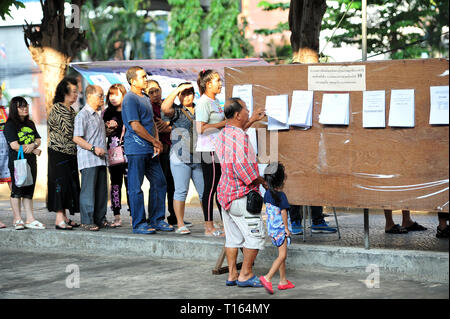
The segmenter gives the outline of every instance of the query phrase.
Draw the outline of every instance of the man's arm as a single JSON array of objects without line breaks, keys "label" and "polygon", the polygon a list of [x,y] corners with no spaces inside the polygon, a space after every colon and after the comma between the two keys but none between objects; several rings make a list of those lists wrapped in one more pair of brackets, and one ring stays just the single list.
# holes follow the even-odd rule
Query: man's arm
[{"label": "man's arm", "polygon": [[[94,145],[92,145],[80,136],[74,136],[73,138],[73,142],[74,142],[79,146],[84,149],[90,151]],[[95,146],[94,148],[94,152],[96,156],[102,157],[105,155],[105,151],[103,148]]]},{"label": "man's arm", "polygon": [[163,145],[162,144],[159,140],[159,136],[155,125],[156,137],[156,138],[150,135],[150,134],[145,128],[139,121],[131,121],[130,124],[134,132],[140,137],[146,140],[151,143],[154,147],[157,154],[161,153],[163,149]]}]

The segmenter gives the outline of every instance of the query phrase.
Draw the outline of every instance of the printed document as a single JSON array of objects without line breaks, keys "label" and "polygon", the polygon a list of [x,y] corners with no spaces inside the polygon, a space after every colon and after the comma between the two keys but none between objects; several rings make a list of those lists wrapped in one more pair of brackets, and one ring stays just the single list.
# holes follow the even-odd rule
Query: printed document
[{"label": "printed document", "polygon": [[369,128],[386,127],[385,118],[385,91],[363,91],[363,128]]},{"label": "printed document", "polygon": [[415,110],[414,93],[414,89],[405,89],[403,90],[392,90],[391,95],[389,117],[389,126],[394,127],[415,127]]},{"label": "printed document", "polygon": [[288,104],[288,95],[278,95],[274,96],[266,96],[266,104],[265,111],[268,118],[268,130],[280,130],[289,129],[288,118],[289,113]]},{"label": "printed document", "polygon": [[289,125],[303,127],[311,127],[312,125],[313,96],[314,91],[293,91],[292,104],[289,116],[288,123]]},{"label": "printed document", "polygon": [[322,104],[322,108],[319,117],[319,123],[323,124],[334,125],[349,125],[349,103],[350,99],[348,93],[345,94],[323,94]]},{"label": "printed document", "polygon": [[434,86],[430,88],[430,100],[431,104],[429,124],[449,124],[449,86]]},{"label": "printed document", "polygon": [[249,115],[251,118],[253,111],[253,102],[252,89],[252,85],[250,84],[247,84],[243,85],[237,85],[233,86],[233,88],[232,97],[239,98],[246,103],[246,105],[249,111]]}]

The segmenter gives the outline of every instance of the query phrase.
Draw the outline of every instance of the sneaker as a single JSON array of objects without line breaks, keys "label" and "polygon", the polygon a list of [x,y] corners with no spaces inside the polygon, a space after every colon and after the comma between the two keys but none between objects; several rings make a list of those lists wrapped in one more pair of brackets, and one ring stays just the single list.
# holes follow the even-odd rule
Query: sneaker
[{"label": "sneaker", "polygon": [[292,223],[292,234],[295,235],[302,235],[303,233],[303,228],[300,222],[299,221],[295,221],[293,222]]},{"label": "sneaker", "polygon": [[449,238],[449,226],[447,226],[442,230],[441,230],[438,225],[437,230],[436,237],[439,238]]},{"label": "sneaker", "polygon": [[333,227],[329,227],[327,223],[324,221],[323,221],[319,224],[313,224],[311,227],[312,233],[333,233],[337,232],[337,229]]}]

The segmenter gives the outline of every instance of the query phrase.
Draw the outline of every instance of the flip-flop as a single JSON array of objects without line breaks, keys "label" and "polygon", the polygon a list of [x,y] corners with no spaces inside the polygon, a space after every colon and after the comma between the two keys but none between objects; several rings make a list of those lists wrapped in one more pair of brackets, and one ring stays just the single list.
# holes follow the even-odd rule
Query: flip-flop
[{"label": "flip-flop", "polygon": [[188,230],[187,226],[182,226],[184,227],[180,227],[174,232],[177,234],[179,234],[184,235],[189,234],[191,233],[189,229]]},{"label": "flip-flop", "polygon": [[268,293],[273,294],[274,294],[274,292],[273,287],[271,282],[267,281],[264,277],[265,276],[260,276],[259,279],[261,283],[264,287]]},{"label": "flip-flop", "polygon": [[241,281],[237,280],[237,286],[242,287],[263,287],[263,286],[258,278],[257,278],[255,274],[253,277],[245,281]]},{"label": "flip-flop", "polygon": [[402,227],[398,224],[395,224],[391,229],[387,230],[385,230],[385,233],[394,234],[404,234],[408,233],[408,230]]},{"label": "flip-flop", "polygon": [[224,237],[224,232],[221,231],[216,229],[216,231],[215,229],[212,233],[206,234],[203,235],[206,237]]},{"label": "flip-flop", "polygon": [[427,230],[427,228],[421,225],[416,222],[415,222],[410,226],[409,226],[405,228],[409,231],[423,231]]},{"label": "flip-flop", "polygon": [[284,290],[288,289],[295,288],[295,286],[293,283],[288,280],[287,279],[288,284],[284,285],[279,284],[278,287],[279,290]]},{"label": "flip-flop", "polygon": [[237,280],[233,280],[233,281],[226,280],[226,286],[236,286],[237,284]]},{"label": "flip-flop", "polygon": [[80,224],[79,224],[75,222],[70,219],[69,219],[67,223],[66,221],[66,224],[74,228],[80,227]]},{"label": "flip-flop", "polygon": [[73,226],[69,225],[64,221],[61,222],[57,225],[55,225],[55,229],[62,230],[73,230]]},{"label": "flip-flop", "polygon": [[44,224],[43,224],[37,220],[34,220],[34,221],[30,223],[26,223],[25,226],[25,228],[30,229],[37,229],[41,230],[45,229],[45,228]]}]

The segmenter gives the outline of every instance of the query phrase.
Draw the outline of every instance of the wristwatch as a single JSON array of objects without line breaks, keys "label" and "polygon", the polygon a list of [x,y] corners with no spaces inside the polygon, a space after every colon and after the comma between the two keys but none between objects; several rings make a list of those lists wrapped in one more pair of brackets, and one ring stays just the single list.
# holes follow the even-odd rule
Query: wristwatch
[{"label": "wristwatch", "polygon": [[35,142],[32,143],[36,146],[34,147],[37,148],[40,146]]},{"label": "wristwatch", "polygon": [[95,156],[95,146],[93,145],[90,150]]}]

